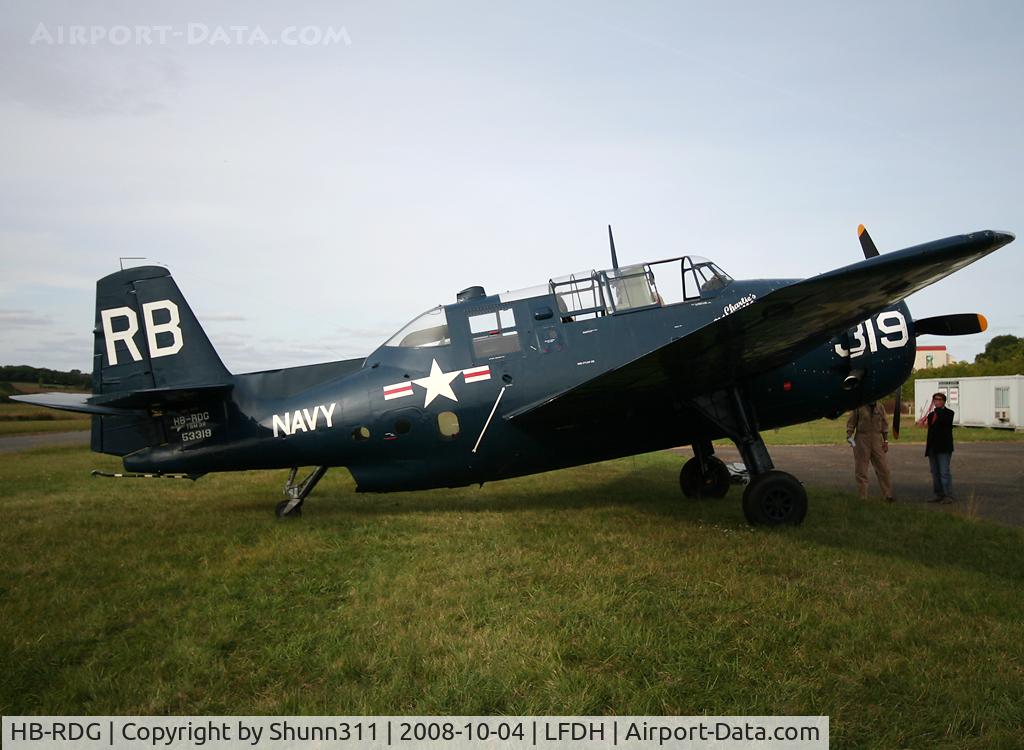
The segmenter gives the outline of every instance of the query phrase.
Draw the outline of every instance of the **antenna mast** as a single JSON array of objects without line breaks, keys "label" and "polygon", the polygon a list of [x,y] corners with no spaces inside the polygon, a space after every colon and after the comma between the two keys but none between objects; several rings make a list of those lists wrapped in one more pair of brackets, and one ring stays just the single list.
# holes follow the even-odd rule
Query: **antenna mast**
[{"label": "antenna mast", "polygon": [[619,268],[611,225],[609,223],[608,228],[608,233],[611,253],[612,263],[612,268],[616,270]]}]

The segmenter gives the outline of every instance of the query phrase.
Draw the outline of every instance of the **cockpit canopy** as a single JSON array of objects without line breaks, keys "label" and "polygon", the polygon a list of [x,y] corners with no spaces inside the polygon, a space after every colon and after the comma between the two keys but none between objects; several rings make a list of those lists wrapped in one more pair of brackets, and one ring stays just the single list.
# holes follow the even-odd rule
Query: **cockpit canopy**
[{"label": "cockpit canopy", "polygon": [[[549,280],[548,284],[500,294],[500,303],[506,303],[523,299],[554,295],[563,322],[571,322],[647,308],[697,301],[715,296],[733,279],[710,260],[699,256],[683,256],[675,258],[599,271],[590,270]],[[384,346],[414,348],[444,346],[450,343],[446,314],[444,306],[437,306],[417,317],[386,341]]]},{"label": "cockpit canopy", "polygon": [[716,296],[725,286],[732,282],[732,278],[711,261],[700,256],[684,256],[675,258],[598,271],[590,270],[553,279],[547,285],[500,294],[501,301],[505,302],[554,293],[563,317],[571,317],[575,320],[611,315],[641,308],[672,305]]},{"label": "cockpit canopy", "polygon": [[442,346],[450,343],[446,314],[443,306],[438,306],[427,311],[414,319],[385,342],[383,346],[396,347],[410,347],[414,348]]}]

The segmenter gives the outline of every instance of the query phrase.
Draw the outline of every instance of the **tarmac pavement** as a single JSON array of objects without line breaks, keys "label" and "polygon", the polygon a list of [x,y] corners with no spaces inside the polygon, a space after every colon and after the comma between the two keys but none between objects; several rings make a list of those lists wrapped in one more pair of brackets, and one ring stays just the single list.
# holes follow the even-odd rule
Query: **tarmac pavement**
[{"label": "tarmac pavement", "polygon": [[[1024,527],[1024,443],[977,442],[956,444],[951,464],[954,493],[958,501],[951,504],[927,503],[933,496],[930,470],[923,443],[905,443],[891,442],[888,455],[894,494],[898,503],[919,506],[930,511],[956,513],[978,517],[1013,526]],[[793,474],[811,490],[813,503],[813,486],[839,489],[855,494],[853,449],[844,443],[840,445],[792,446],[768,446],[776,468]],[[731,446],[716,449],[716,456],[727,462],[740,461],[738,452]],[[873,468],[869,468],[869,499],[880,502],[881,496]],[[690,455],[690,449],[685,449],[684,455]]]}]

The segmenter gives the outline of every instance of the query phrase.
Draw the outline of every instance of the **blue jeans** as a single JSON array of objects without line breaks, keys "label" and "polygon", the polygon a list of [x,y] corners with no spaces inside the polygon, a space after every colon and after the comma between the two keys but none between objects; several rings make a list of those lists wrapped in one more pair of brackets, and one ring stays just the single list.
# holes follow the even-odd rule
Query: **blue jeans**
[{"label": "blue jeans", "polygon": [[952,497],[953,495],[951,474],[950,469],[951,453],[939,453],[928,456],[933,483],[933,491],[936,497]]}]

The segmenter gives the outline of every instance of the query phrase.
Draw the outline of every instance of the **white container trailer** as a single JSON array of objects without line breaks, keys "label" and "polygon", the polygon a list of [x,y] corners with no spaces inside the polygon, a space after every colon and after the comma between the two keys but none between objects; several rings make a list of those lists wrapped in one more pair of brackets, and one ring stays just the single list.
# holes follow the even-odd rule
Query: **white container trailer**
[{"label": "white container trailer", "polygon": [[919,419],[930,406],[932,395],[938,391],[947,394],[947,407],[954,411],[954,424],[962,426],[988,427],[1024,430],[1024,375],[992,376],[949,378],[919,378],[915,380],[915,419]]}]

